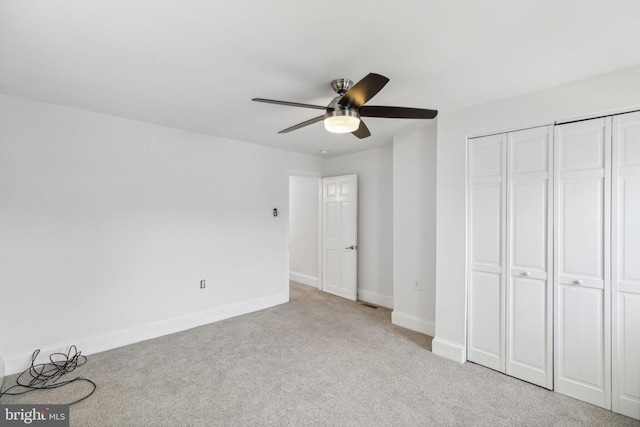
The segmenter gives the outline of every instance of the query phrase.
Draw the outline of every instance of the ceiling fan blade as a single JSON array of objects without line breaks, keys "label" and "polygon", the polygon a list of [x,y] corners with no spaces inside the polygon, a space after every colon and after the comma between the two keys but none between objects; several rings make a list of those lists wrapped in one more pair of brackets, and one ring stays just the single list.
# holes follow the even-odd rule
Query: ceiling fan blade
[{"label": "ceiling fan blade", "polygon": [[373,73],[370,73],[357,83],[343,95],[342,99],[338,103],[345,107],[351,107],[360,108],[373,97],[388,83],[389,79],[381,75]]},{"label": "ceiling fan blade", "polygon": [[355,131],[351,133],[360,139],[362,139],[371,136],[371,134],[369,130],[362,120],[361,119],[359,127],[356,131]]},{"label": "ceiling fan blade", "polygon": [[284,101],[275,100],[260,98],[253,98],[252,101],[266,103],[289,106],[317,109],[323,110],[327,110],[327,107],[301,103]]},{"label": "ceiling fan blade", "polygon": [[432,119],[436,117],[439,111],[435,110],[414,108],[401,107],[379,106],[364,106],[359,109],[361,117],[368,117],[393,118],[420,119]]},{"label": "ceiling fan blade", "polygon": [[323,120],[324,119],[324,115],[319,116],[306,121],[290,127],[285,129],[278,132],[279,134],[291,132],[291,131],[299,129],[312,124]]}]

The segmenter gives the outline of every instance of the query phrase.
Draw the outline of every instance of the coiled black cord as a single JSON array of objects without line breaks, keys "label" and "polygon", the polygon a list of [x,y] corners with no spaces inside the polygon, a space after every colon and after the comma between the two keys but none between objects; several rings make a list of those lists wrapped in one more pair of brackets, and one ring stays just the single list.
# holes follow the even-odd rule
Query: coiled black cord
[{"label": "coiled black cord", "polygon": [[93,394],[97,387],[94,382],[86,378],[78,377],[68,380],[60,381],[64,375],[73,371],[78,367],[83,365],[87,362],[87,358],[78,351],[75,345],[72,345],[67,354],[61,353],[52,353],[49,357],[50,363],[35,364],[36,359],[41,350],[35,350],[31,358],[31,363],[30,367],[19,375],[16,380],[16,384],[3,391],[0,390],[0,398],[5,395],[20,395],[39,390],[46,390],[55,389],[78,381],[90,383],[93,389],[86,395],[80,399],[68,404],[72,405],[86,399]]}]

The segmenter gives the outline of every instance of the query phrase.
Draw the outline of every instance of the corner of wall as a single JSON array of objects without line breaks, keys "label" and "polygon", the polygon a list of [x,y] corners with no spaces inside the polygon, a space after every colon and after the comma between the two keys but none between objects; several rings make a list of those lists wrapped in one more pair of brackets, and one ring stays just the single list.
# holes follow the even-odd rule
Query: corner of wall
[{"label": "corner of wall", "polygon": [[441,338],[435,337],[432,343],[432,353],[450,360],[460,363],[466,363],[466,346],[450,341]]},{"label": "corner of wall", "polygon": [[399,326],[415,331],[434,337],[435,333],[435,324],[433,321],[422,319],[412,315],[394,310],[392,313],[392,323]]},{"label": "corner of wall", "polygon": [[312,276],[301,273],[290,271],[289,274],[289,279],[295,282],[318,288],[320,284],[319,277]]},{"label": "corner of wall", "polygon": [[393,298],[376,292],[358,289],[358,300],[361,301],[391,309],[393,308]]}]

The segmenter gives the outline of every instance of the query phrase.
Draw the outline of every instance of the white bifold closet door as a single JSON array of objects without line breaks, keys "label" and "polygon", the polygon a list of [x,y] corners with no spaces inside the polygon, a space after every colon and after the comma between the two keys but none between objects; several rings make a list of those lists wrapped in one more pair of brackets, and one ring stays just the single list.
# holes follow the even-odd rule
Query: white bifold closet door
[{"label": "white bifold closet door", "polygon": [[469,264],[469,317],[468,360],[475,362],[547,388],[552,388],[552,277],[551,260],[551,174],[552,156],[550,127],[541,127],[509,133],[470,139],[468,148]]},{"label": "white bifold closet door", "polygon": [[550,389],[553,385],[552,354],[552,325],[553,307],[551,226],[552,222],[552,188],[550,184],[552,172],[551,127],[541,127],[507,134],[508,171],[507,216],[508,225],[507,234],[508,259],[507,270],[506,374],[513,376]]},{"label": "white bifold closet door", "polygon": [[505,300],[505,283],[506,189],[506,134],[470,139],[468,143],[468,258],[469,262],[468,277],[468,360],[478,363],[501,372],[505,372],[505,342],[504,338]]},{"label": "white bifold closet door", "polygon": [[640,420],[640,113],[630,113],[613,117],[613,156],[612,204],[613,208],[612,223],[612,331],[612,368],[612,410]]},{"label": "white bifold closet door", "polygon": [[610,117],[555,126],[555,166],[556,198],[555,251],[555,390],[559,392],[605,408],[611,409],[610,318],[610,204]]}]

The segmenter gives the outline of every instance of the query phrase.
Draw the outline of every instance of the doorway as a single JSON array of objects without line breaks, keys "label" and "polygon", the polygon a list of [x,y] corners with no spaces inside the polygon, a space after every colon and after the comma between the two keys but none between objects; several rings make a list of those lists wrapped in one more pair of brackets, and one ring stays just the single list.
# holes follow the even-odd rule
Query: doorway
[{"label": "doorway", "polygon": [[295,175],[291,174],[289,178],[289,280],[321,289],[321,236],[322,226],[321,217],[322,180],[321,176]]},{"label": "doorway", "polygon": [[357,219],[358,213],[357,178],[355,174],[324,178],[314,176],[290,174],[289,179],[289,279],[351,300],[357,300]]}]

